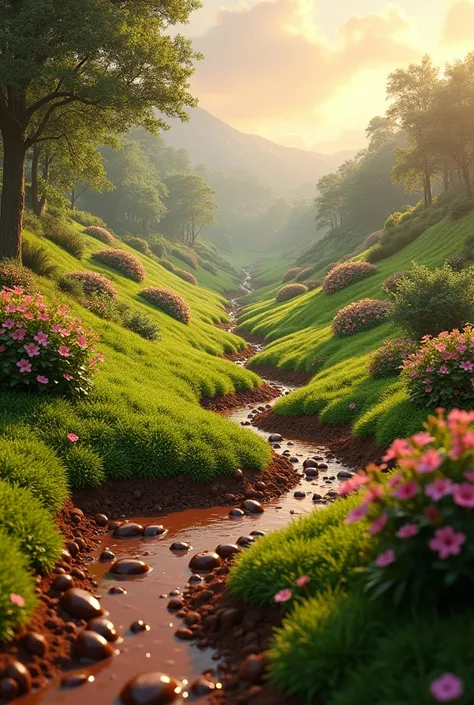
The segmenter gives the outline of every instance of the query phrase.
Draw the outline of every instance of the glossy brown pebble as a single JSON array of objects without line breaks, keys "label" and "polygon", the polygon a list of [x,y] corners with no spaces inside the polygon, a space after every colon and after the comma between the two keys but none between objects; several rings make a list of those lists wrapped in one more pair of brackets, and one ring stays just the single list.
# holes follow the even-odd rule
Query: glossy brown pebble
[{"label": "glossy brown pebble", "polygon": [[71,576],[78,579],[79,580],[84,580],[85,578],[85,572],[75,567],[71,570]]},{"label": "glossy brown pebble", "polygon": [[246,499],[240,505],[242,510],[247,513],[252,514],[259,514],[264,512],[264,508],[258,501],[250,499]]},{"label": "glossy brown pebble", "polygon": [[273,434],[269,436],[268,441],[271,443],[278,443],[282,441],[283,440],[281,435],[279,434]]},{"label": "glossy brown pebble", "polygon": [[75,542],[78,546],[80,550],[81,551],[85,550],[86,546],[86,543],[83,538],[77,537],[75,538]]},{"label": "glossy brown pebble", "polygon": [[201,572],[206,573],[211,571],[218,567],[222,564],[222,559],[217,553],[211,552],[200,552],[202,553],[195,554],[190,561],[189,568],[194,571],[201,573]]},{"label": "glossy brown pebble", "polygon": [[89,620],[102,615],[104,611],[99,602],[95,597],[85,590],[77,588],[73,588],[66,591],[63,595],[60,601],[60,606],[69,614],[74,617],[81,619]]},{"label": "glossy brown pebble", "polygon": [[189,551],[192,547],[191,545],[185,542],[181,542],[179,541],[171,544],[170,549],[170,551],[175,552],[185,552]]},{"label": "glossy brown pebble", "polygon": [[51,586],[53,590],[60,592],[65,592],[70,589],[74,587],[74,581],[71,575],[61,574],[54,580]]},{"label": "glossy brown pebble", "polygon": [[180,628],[176,630],[175,635],[178,639],[182,640],[189,641],[195,638],[194,633],[189,629],[184,627],[180,627]]},{"label": "glossy brown pebble", "polygon": [[76,674],[65,676],[61,681],[61,687],[64,689],[72,689],[86,684],[87,683],[91,683],[95,680],[93,675],[82,673],[78,673],[80,674]]},{"label": "glossy brown pebble", "polygon": [[319,474],[318,469],[313,467],[309,467],[304,470],[306,477],[317,477]]},{"label": "glossy brown pebble", "polygon": [[178,611],[182,609],[184,604],[182,600],[178,598],[174,598],[169,601],[167,608],[170,612],[174,612]]},{"label": "glossy brown pebble", "polygon": [[250,654],[241,665],[239,671],[239,679],[251,683],[258,683],[262,678],[265,671],[265,663],[262,655]]},{"label": "glossy brown pebble", "polygon": [[261,530],[252,530],[254,531],[250,532],[250,536],[256,538],[265,536],[265,532]]},{"label": "glossy brown pebble", "polygon": [[255,485],[255,489],[259,491],[264,491],[266,488],[266,483],[262,481],[258,481]]},{"label": "glossy brown pebble", "polygon": [[312,467],[313,468],[317,468],[318,464],[316,463],[318,462],[311,458],[307,458],[303,463],[303,467],[304,469]]},{"label": "glossy brown pebble", "polygon": [[147,623],[142,620],[135,620],[130,626],[130,631],[134,634],[135,634],[146,631],[150,631],[152,629],[151,628]]},{"label": "glossy brown pebble", "polygon": [[11,678],[2,678],[0,681],[0,702],[8,702],[12,700],[17,697],[19,690],[17,681]]},{"label": "glossy brown pebble", "polygon": [[255,538],[252,536],[241,536],[237,541],[237,545],[240,547],[247,547],[251,545],[255,542]]},{"label": "glossy brown pebble", "polygon": [[306,493],[302,491],[295,491],[293,497],[299,499],[305,499],[306,497]]},{"label": "glossy brown pebble", "polygon": [[114,562],[110,569],[110,572],[116,575],[127,576],[140,575],[146,573],[150,570],[150,566],[145,562],[138,559],[124,558],[125,559],[120,559]]},{"label": "glossy brown pebble", "polygon": [[184,621],[187,626],[192,626],[201,622],[201,617],[199,613],[197,612],[189,612],[184,616]]},{"label": "glossy brown pebble", "polygon": [[102,527],[106,527],[108,523],[108,517],[104,514],[100,514],[100,513],[95,515],[94,520],[97,526]]},{"label": "glossy brown pebble", "polygon": [[46,653],[47,647],[47,641],[43,635],[35,632],[30,632],[24,637],[23,642],[25,649],[30,653],[38,656],[42,656]]},{"label": "glossy brown pebble", "polygon": [[98,634],[104,638],[109,642],[113,642],[117,640],[119,636],[114,625],[111,621],[106,618],[102,618],[98,617],[100,618],[95,618],[89,621],[87,626],[87,630],[94,632]]},{"label": "glossy brown pebble", "polygon": [[146,526],[143,531],[143,536],[147,538],[155,537],[162,535],[167,532],[163,525],[155,525],[151,524]]},{"label": "glossy brown pebble", "polygon": [[116,538],[135,538],[143,535],[144,527],[140,524],[132,522],[126,522],[117,527],[114,531],[112,535]]},{"label": "glossy brown pebble", "polygon": [[237,482],[243,481],[244,475],[242,470],[238,469],[233,472],[233,477]]},{"label": "glossy brown pebble", "polygon": [[101,635],[93,631],[85,630],[79,634],[74,645],[74,652],[76,657],[82,660],[97,662],[107,659],[113,656],[114,650],[110,643]]},{"label": "glossy brown pebble", "polygon": [[190,685],[189,690],[192,696],[197,697],[203,697],[212,693],[216,688],[216,684],[202,677],[196,680]]},{"label": "glossy brown pebble", "polygon": [[221,544],[216,547],[215,551],[221,558],[225,559],[229,558],[235,554],[241,552],[241,548],[237,545],[233,544]]},{"label": "glossy brown pebble", "polygon": [[100,555],[99,557],[99,561],[102,562],[112,562],[115,558],[115,554],[111,551],[109,549],[105,549]]},{"label": "glossy brown pebble", "polygon": [[22,663],[18,661],[14,661],[5,670],[2,675],[6,680],[12,679],[18,685],[17,694],[21,695],[30,691],[32,685],[32,681],[30,673],[26,666]]},{"label": "glossy brown pebble", "polygon": [[191,584],[197,584],[202,582],[204,580],[203,579],[200,575],[196,574],[192,574],[194,575],[191,575],[188,581]]},{"label": "glossy brown pebble", "polygon": [[124,588],[120,586],[113,586],[109,589],[108,594],[115,595],[126,595],[128,591]]},{"label": "glossy brown pebble", "polygon": [[329,467],[329,465],[327,463],[323,462],[319,463],[318,464],[318,468],[321,469],[328,469]]},{"label": "glossy brown pebble", "polygon": [[130,679],[125,685],[120,693],[120,702],[124,705],[169,705],[176,702],[182,690],[181,684],[172,678],[160,672],[149,672],[140,674]]},{"label": "glossy brown pebble", "polygon": [[229,511],[228,515],[231,517],[237,518],[242,517],[246,514],[245,513],[242,509],[236,508],[234,508]]},{"label": "glossy brown pebble", "polygon": [[68,542],[66,546],[69,553],[72,557],[75,557],[79,552],[79,546],[74,542]]},{"label": "glossy brown pebble", "polygon": [[113,531],[124,523],[123,521],[111,521],[108,526],[109,530]]}]

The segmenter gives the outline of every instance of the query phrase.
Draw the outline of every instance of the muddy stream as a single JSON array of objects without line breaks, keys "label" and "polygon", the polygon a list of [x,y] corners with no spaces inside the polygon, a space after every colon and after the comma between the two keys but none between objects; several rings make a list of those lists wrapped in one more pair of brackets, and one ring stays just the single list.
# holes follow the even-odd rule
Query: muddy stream
[{"label": "muddy stream", "polygon": [[[212,650],[200,650],[194,645],[176,639],[175,632],[184,622],[167,609],[168,601],[181,592],[192,574],[188,563],[195,553],[205,550],[213,551],[218,544],[232,543],[256,530],[266,531],[281,528],[298,515],[324,506],[313,502],[313,493],[323,496],[337,488],[337,473],[346,468],[321,446],[285,436],[276,452],[291,456],[296,468],[301,468],[305,458],[317,455],[329,466],[319,473],[319,478],[306,479],[301,472],[300,484],[285,495],[264,505],[265,513],[237,518],[229,518],[229,507],[219,506],[209,509],[194,509],[158,516],[126,517],[143,525],[162,524],[167,532],[154,539],[115,539],[110,532],[104,535],[88,566],[98,583],[96,594],[101,596],[101,603],[121,636],[114,646],[116,653],[114,658],[71,672],[91,674],[90,682],[85,686],[69,690],[60,689],[59,681],[53,681],[45,688],[22,698],[23,705],[82,705],[86,703],[105,705],[117,702],[117,694],[132,676],[145,671],[161,671],[178,680],[190,683],[205,672],[214,669],[214,678],[218,680],[217,659]],[[113,575],[109,571],[111,564],[99,562],[98,557],[107,547],[118,558],[138,558],[148,563],[152,570],[141,576],[125,578]],[[247,426],[250,414],[259,405],[248,405],[222,413],[236,423]],[[133,634],[128,627],[137,620],[143,620],[150,628]],[[193,548],[179,553],[170,550],[170,546],[177,541],[189,544]],[[265,380],[278,386],[282,395],[293,389],[272,380]],[[246,294],[251,290],[249,274],[240,287]],[[127,593],[109,594],[110,587],[121,586]],[[247,427],[268,439],[269,433],[252,426]],[[238,305],[235,299],[232,319],[236,318]],[[304,492],[304,497],[300,499],[294,497],[295,491]]]}]

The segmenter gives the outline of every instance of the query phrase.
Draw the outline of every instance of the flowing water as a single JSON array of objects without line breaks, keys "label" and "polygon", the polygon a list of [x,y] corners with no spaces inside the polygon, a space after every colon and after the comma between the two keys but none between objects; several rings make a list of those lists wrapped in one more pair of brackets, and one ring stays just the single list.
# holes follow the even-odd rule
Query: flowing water
[{"label": "flowing water", "polygon": [[[22,702],[32,705],[82,705],[86,702],[103,705],[112,704],[123,686],[134,674],[145,671],[162,671],[177,679],[190,682],[207,670],[216,668],[215,654],[210,650],[203,651],[177,639],[174,635],[177,628],[183,625],[181,620],[167,610],[171,592],[182,590],[192,574],[187,564],[194,554],[203,550],[214,550],[219,543],[232,543],[256,529],[266,531],[283,527],[296,516],[314,509],[312,498],[313,492],[323,496],[337,486],[337,474],[343,467],[340,462],[326,456],[325,448],[287,436],[281,443],[279,454],[289,450],[298,469],[307,456],[319,455],[326,459],[328,469],[320,472],[319,478],[307,480],[301,475],[299,486],[279,498],[264,504],[265,510],[262,514],[233,519],[228,516],[229,507],[220,506],[209,509],[192,509],[163,516],[132,517],[128,519],[143,524],[163,524],[168,532],[156,539],[114,539],[109,532],[104,536],[88,567],[93,573],[98,583],[97,594],[102,597],[102,605],[122,637],[116,644],[117,655],[107,661],[80,669],[95,676],[95,680],[74,690],[61,690],[58,680],[39,692],[25,697]],[[140,558],[151,566],[151,571],[143,576],[123,579],[108,573],[110,565],[98,562],[98,556],[106,548],[111,549],[117,558],[128,557]],[[254,407],[248,405],[224,413],[231,420],[240,424],[248,422],[248,417]],[[142,619],[151,629],[132,635],[128,628],[133,621]],[[176,541],[186,542],[193,547],[185,553],[177,554],[170,551],[170,545]],[[126,594],[112,595],[107,592],[112,585],[118,585],[126,589]],[[241,286],[245,292],[251,291],[249,275]],[[305,499],[294,499],[295,490],[305,491]],[[253,426],[249,429],[267,438],[269,434]],[[287,393],[291,388],[273,383],[280,387],[282,394]]]}]

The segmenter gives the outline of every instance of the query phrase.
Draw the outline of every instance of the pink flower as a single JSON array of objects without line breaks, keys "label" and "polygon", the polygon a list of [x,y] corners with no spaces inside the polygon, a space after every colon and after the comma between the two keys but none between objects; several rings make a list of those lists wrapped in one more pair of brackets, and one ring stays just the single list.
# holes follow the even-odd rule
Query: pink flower
[{"label": "pink flower", "polygon": [[105,359],[103,355],[99,353],[96,356],[96,360],[101,363],[103,363]]},{"label": "pink flower", "polygon": [[86,349],[88,346],[88,342],[86,337],[84,336],[78,336],[77,341],[77,343],[82,349]]},{"label": "pink flower", "polygon": [[366,491],[363,497],[363,501],[368,504],[377,501],[383,494],[383,486],[376,484],[372,484],[374,485],[369,486]]},{"label": "pink flower", "polygon": [[296,585],[299,587],[303,587],[309,583],[310,581],[310,577],[306,575],[299,577],[296,581]]},{"label": "pink flower", "polygon": [[10,596],[10,600],[13,604],[17,606],[22,607],[25,605],[25,601],[23,597],[20,595],[11,592]]},{"label": "pink flower", "polygon": [[439,372],[444,375],[449,374],[449,370],[447,366],[446,365],[442,365],[439,369]]},{"label": "pink flower", "polygon": [[47,343],[49,336],[40,330],[35,337],[34,335],[34,340],[40,345],[44,347],[48,344]]},{"label": "pink flower", "polygon": [[474,470],[468,470],[464,472],[464,477],[469,481],[474,483]]},{"label": "pink flower", "polygon": [[36,377],[37,382],[41,384],[45,384],[45,385],[49,383],[49,379],[44,376],[40,375]]},{"label": "pink flower", "polygon": [[369,482],[370,478],[366,474],[362,472],[357,472],[353,477],[346,481],[341,484],[338,489],[338,493],[341,495],[346,495],[356,490],[363,485]]},{"label": "pink flower", "polygon": [[22,359],[16,363],[16,366],[20,368],[20,373],[27,373],[31,372],[32,368],[32,367],[31,363],[27,360],[26,359]]},{"label": "pink flower", "polygon": [[418,474],[431,473],[440,467],[443,461],[442,457],[439,452],[433,449],[429,449],[424,455],[419,458],[419,462],[417,466],[417,470]]},{"label": "pink flower", "polygon": [[453,484],[450,479],[440,478],[434,480],[431,484],[427,485],[425,489],[425,494],[429,497],[434,501],[439,501],[444,497],[451,494],[453,488]]},{"label": "pink flower", "polygon": [[2,324],[4,328],[9,329],[10,329],[14,328],[15,324],[15,321],[12,319],[8,319]]},{"label": "pink flower", "polygon": [[35,343],[28,343],[30,344],[25,344],[23,347],[24,349],[27,353],[30,358],[41,355],[40,354],[40,350],[39,346],[34,344]]},{"label": "pink flower", "polygon": [[471,371],[474,369],[474,365],[473,362],[469,361],[464,361],[459,364],[460,369],[461,369],[465,371]]},{"label": "pink flower", "polygon": [[292,591],[289,589],[284,589],[275,594],[274,598],[275,602],[279,603],[283,603],[289,601],[292,597]]},{"label": "pink flower", "polygon": [[410,447],[408,442],[404,439],[396,439],[392,444],[383,457],[383,459],[385,462],[402,457],[410,452]]},{"label": "pink flower", "polygon": [[46,321],[49,320],[49,315],[46,313],[39,313],[37,317],[40,320]]},{"label": "pink flower", "polygon": [[353,402],[349,404],[349,409],[355,409],[357,405],[355,405],[357,404]]},{"label": "pink flower", "polygon": [[26,332],[24,329],[20,328],[11,333],[11,337],[12,339],[17,341],[21,341],[24,339]]},{"label": "pink flower", "polygon": [[70,349],[67,346],[61,345],[58,349],[59,356],[60,355],[64,357],[69,357],[70,353]]},{"label": "pink flower", "polygon": [[454,485],[453,494],[454,502],[458,505],[463,507],[470,508],[474,508],[474,485],[465,483]]},{"label": "pink flower", "polygon": [[375,535],[381,532],[385,526],[388,520],[388,514],[385,512],[383,512],[378,519],[375,520],[369,530],[370,534]]},{"label": "pink flower", "polygon": [[434,440],[433,436],[430,433],[426,432],[421,432],[411,437],[413,441],[418,445],[422,447],[426,446]]},{"label": "pink flower", "polygon": [[413,498],[418,492],[418,487],[416,483],[412,481],[408,482],[403,482],[399,484],[393,493],[393,497],[402,500],[409,500]]},{"label": "pink flower", "polygon": [[444,673],[438,678],[432,681],[429,688],[431,695],[439,702],[451,702],[460,698],[464,692],[464,682],[458,677],[451,673]]},{"label": "pink flower", "polygon": [[378,556],[375,561],[375,565],[378,567],[383,568],[395,562],[395,554],[392,548],[388,550]]},{"label": "pink flower", "polygon": [[74,443],[78,441],[79,439],[79,438],[76,434],[72,433],[69,433],[67,436],[70,442]]},{"label": "pink flower", "polygon": [[435,506],[431,505],[425,510],[424,514],[428,519],[434,523],[438,521],[439,521],[440,515],[439,511],[438,510]]},{"label": "pink flower", "polygon": [[352,524],[362,519],[367,515],[368,511],[368,507],[366,504],[362,504],[351,511],[346,518],[345,521],[346,524]]},{"label": "pink flower", "polygon": [[63,377],[68,381],[72,380],[73,378],[73,376],[71,374],[67,373],[63,373]]},{"label": "pink flower", "polygon": [[430,550],[439,552],[439,557],[443,560],[447,558],[451,555],[459,555],[462,544],[466,541],[466,536],[460,532],[455,532],[452,526],[447,526],[437,530],[435,533],[435,537],[429,543]]},{"label": "pink flower", "polygon": [[10,314],[10,313],[14,313],[16,310],[16,305],[12,304],[10,304],[5,307],[5,313]]},{"label": "pink flower", "polygon": [[0,353],[5,351],[6,350],[6,346],[2,345],[0,345]]},{"label": "pink flower", "polygon": [[397,536],[404,539],[413,537],[418,533],[419,529],[417,525],[408,523],[401,527],[397,532]]}]

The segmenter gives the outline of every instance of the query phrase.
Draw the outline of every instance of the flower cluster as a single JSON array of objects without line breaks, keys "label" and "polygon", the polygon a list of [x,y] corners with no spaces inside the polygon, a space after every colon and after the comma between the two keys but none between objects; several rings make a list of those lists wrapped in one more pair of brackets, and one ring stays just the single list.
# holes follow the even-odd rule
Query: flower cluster
[{"label": "flower cluster", "polygon": [[196,270],[198,267],[198,260],[195,254],[191,252],[187,251],[182,251],[178,249],[172,249],[172,255],[184,262]]},{"label": "flower cluster", "polygon": [[371,329],[384,322],[388,314],[390,306],[388,302],[375,299],[370,299],[366,298],[352,303],[340,310],[333,319],[332,324],[333,331],[335,335],[344,336],[349,336],[365,330]]},{"label": "flower cluster", "polygon": [[310,267],[306,267],[299,272],[296,277],[296,281],[298,282],[307,280],[310,275],[314,273],[316,267],[312,266],[308,266]]},{"label": "flower cluster", "polygon": [[98,261],[120,272],[125,276],[137,282],[143,281],[146,275],[145,269],[140,261],[132,254],[122,250],[114,249],[100,251],[94,254],[94,258]]},{"label": "flower cluster", "polygon": [[295,268],[291,268],[284,274],[283,278],[283,282],[286,282],[296,278],[295,277],[302,271],[302,268],[298,267],[293,267]]},{"label": "flower cluster", "polygon": [[408,359],[409,355],[414,354],[417,348],[417,343],[413,339],[407,338],[402,338],[394,341],[390,340],[386,341],[383,345],[370,355],[369,360],[369,373],[371,377],[375,379],[400,375],[404,360]]},{"label": "flower cluster", "polygon": [[[277,603],[284,603],[290,601],[294,595],[293,590],[289,588],[285,588],[277,592],[274,596],[274,601]],[[305,588],[310,581],[310,576],[304,575],[296,579],[295,584],[299,588]]]},{"label": "flower cluster", "polygon": [[387,477],[382,471],[387,469],[386,465],[371,465],[340,486],[339,492],[342,496],[359,488],[362,502],[348,514],[346,522],[351,523],[361,520],[368,522],[370,534],[374,537],[372,547],[373,557],[368,574],[368,588],[379,594],[390,591],[398,601],[407,593],[416,598],[430,594],[435,600],[456,582],[474,582],[474,459],[474,413],[455,409],[446,418],[444,410],[439,409],[437,416],[428,417],[424,430],[406,440],[396,440],[384,456],[384,463],[396,462],[396,471]]},{"label": "flower cluster", "polygon": [[114,236],[107,230],[105,228],[97,226],[90,226],[84,229],[84,233],[96,239],[105,244],[112,245],[115,240]]},{"label": "flower cluster", "polygon": [[157,308],[168,315],[185,324],[189,323],[191,319],[191,310],[186,300],[174,291],[169,289],[154,287],[140,291],[140,295]]},{"label": "flower cluster", "polygon": [[278,303],[287,301],[308,291],[308,289],[305,285],[301,284],[293,283],[295,284],[288,284],[280,288],[277,293],[275,298]]},{"label": "flower cluster", "polygon": [[381,238],[382,232],[383,231],[376,231],[367,236],[367,237],[364,242],[364,249],[368,249],[379,243]]},{"label": "flower cluster", "polygon": [[86,394],[92,385],[91,377],[98,363],[103,361],[103,356],[94,352],[97,336],[89,330],[82,327],[80,320],[72,317],[64,304],[48,307],[39,293],[33,296],[25,293],[21,287],[15,287],[11,289],[3,288],[0,294],[0,388],[27,387],[43,391],[48,390],[71,396]]},{"label": "flower cluster", "polygon": [[422,343],[415,353],[411,354],[403,364],[403,376],[408,388],[411,400],[418,405],[433,408],[439,406],[450,407],[455,406],[461,408],[470,409],[474,407],[474,327],[467,326],[461,331],[456,329],[450,332],[444,332],[434,338],[428,336],[422,339]]},{"label": "flower cluster", "polygon": [[376,272],[375,265],[362,261],[352,262],[353,261],[339,264],[331,269],[326,276],[323,281],[322,289],[324,294],[331,295],[343,289],[352,283],[365,278]]},{"label": "flower cluster", "polygon": [[12,258],[13,259],[5,259],[0,261],[0,287],[7,287],[11,288],[15,286],[21,287],[24,290],[30,292],[33,290],[33,276],[31,271],[25,267],[17,260]]},{"label": "flower cluster", "polygon": [[310,290],[314,290],[315,289],[321,285],[321,281],[316,279],[310,279],[305,282],[306,287]]},{"label": "flower cluster", "polygon": [[382,286],[383,291],[389,294],[393,294],[397,292],[399,286],[401,281],[406,278],[407,274],[403,272],[396,272],[388,277],[383,283]]},{"label": "flower cluster", "polygon": [[81,285],[86,296],[91,296],[94,294],[100,294],[114,299],[118,296],[118,291],[109,279],[99,273],[92,271],[79,271],[70,273],[66,276],[71,280],[80,282]]},{"label": "flower cluster", "polygon": [[197,285],[197,280],[195,276],[189,272],[188,271],[177,268],[174,269],[174,274],[175,274],[182,279],[193,285]]}]

